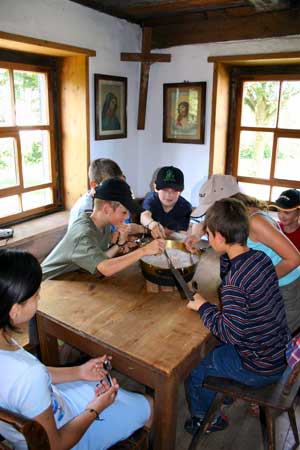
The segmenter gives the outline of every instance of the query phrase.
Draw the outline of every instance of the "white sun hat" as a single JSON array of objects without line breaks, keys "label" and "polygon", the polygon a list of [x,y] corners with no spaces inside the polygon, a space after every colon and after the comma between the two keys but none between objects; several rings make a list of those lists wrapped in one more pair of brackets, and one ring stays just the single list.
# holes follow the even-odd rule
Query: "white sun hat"
[{"label": "white sun hat", "polygon": [[225,175],[215,174],[210,177],[201,187],[199,193],[199,203],[197,208],[192,212],[191,217],[200,217],[205,214],[209,207],[213,205],[215,201],[232,196],[240,191],[236,178],[230,175]]}]

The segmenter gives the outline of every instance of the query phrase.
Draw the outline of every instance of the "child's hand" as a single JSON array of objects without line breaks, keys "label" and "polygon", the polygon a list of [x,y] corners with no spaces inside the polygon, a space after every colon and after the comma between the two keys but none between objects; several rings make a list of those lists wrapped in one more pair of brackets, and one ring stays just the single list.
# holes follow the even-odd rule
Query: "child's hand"
[{"label": "child's hand", "polygon": [[197,247],[196,246],[197,244],[200,240],[201,239],[194,235],[189,235],[191,236],[188,236],[184,243],[188,251],[193,253],[197,251]]},{"label": "child's hand", "polygon": [[164,239],[166,238],[166,234],[163,226],[157,222],[156,221],[152,221],[149,225],[149,229],[151,232],[152,237],[155,239]]},{"label": "child's hand", "polygon": [[142,248],[145,257],[146,255],[148,256],[160,254],[164,251],[165,247],[165,241],[162,239],[156,239],[151,242],[143,247]]},{"label": "child's hand", "polygon": [[91,408],[96,410],[99,414],[106,408],[111,404],[113,403],[116,397],[119,387],[119,386],[114,378],[113,381],[113,386],[111,387],[108,386],[107,391],[104,386],[98,386],[95,391],[95,396],[92,401],[87,404],[87,408]]},{"label": "child's hand", "polygon": [[198,311],[201,306],[205,303],[206,303],[206,301],[200,294],[196,293],[194,296],[194,301],[189,301],[187,305],[188,308],[195,311]]},{"label": "child's hand", "polygon": [[111,359],[111,357],[106,358],[108,357],[104,354],[102,357],[90,359],[90,360],[80,366],[79,367],[79,379],[87,381],[97,381],[103,378],[107,375],[107,371],[103,368],[103,362],[107,359]]}]

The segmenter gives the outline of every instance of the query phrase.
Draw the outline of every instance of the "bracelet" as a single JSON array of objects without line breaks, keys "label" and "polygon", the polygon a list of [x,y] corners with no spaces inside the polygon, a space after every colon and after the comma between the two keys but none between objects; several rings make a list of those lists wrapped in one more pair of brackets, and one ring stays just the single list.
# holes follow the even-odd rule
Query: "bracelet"
[{"label": "bracelet", "polygon": [[95,415],[95,420],[104,420],[100,418],[100,413],[98,413],[95,409],[91,408],[88,408],[83,411],[89,411],[87,412],[94,413]]},{"label": "bracelet", "polygon": [[117,242],[113,245],[117,245],[120,249],[121,248],[128,242],[126,241],[122,244],[121,244],[118,242]]}]

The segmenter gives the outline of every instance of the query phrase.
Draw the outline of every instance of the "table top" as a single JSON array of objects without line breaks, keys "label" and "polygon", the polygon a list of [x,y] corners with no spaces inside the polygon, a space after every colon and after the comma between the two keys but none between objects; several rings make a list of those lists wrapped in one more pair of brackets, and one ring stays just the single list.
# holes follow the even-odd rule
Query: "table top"
[{"label": "table top", "polygon": [[[182,299],[178,292],[170,292],[148,293],[145,287],[145,282],[138,263],[109,278],[96,279],[90,275],[77,273],[65,275],[63,280],[48,280],[42,284],[41,297],[38,310],[43,316],[50,317],[52,321],[62,324],[70,329],[76,330],[77,334],[89,336],[112,349],[117,349],[131,358],[141,361],[146,365],[153,367],[167,375],[178,366],[210,336],[210,332],[204,327],[197,313],[186,308],[187,301]],[[212,290],[216,293],[215,285]]]}]

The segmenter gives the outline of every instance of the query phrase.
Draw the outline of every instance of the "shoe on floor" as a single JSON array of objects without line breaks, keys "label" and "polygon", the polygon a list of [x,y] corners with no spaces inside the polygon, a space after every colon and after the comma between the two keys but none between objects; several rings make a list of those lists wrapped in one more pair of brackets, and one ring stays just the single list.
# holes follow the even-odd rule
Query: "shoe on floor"
[{"label": "shoe on floor", "polygon": [[[210,433],[224,430],[228,425],[228,418],[222,413],[216,417],[210,424],[206,432],[206,435]],[[191,416],[190,418],[186,420],[184,427],[185,431],[193,435],[198,431],[202,424],[204,418],[200,418],[196,416]]]}]

